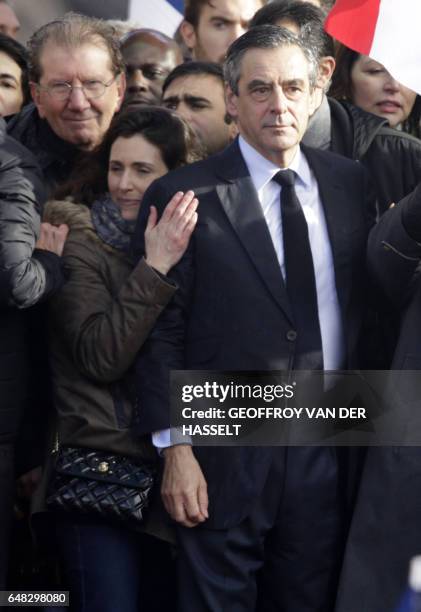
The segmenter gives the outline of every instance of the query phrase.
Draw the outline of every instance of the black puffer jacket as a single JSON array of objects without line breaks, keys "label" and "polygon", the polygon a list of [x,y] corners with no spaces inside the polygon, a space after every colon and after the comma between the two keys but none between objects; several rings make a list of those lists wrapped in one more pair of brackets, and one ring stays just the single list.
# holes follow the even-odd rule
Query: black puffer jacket
[{"label": "black puffer jacket", "polygon": [[27,329],[27,314],[25,309],[45,298],[61,285],[62,279],[60,258],[52,253],[34,249],[40,225],[40,206],[44,199],[44,190],[40,173],[34,158],[22,145],[6,135],[6,124],[0,118],[0,443],[12,440],[16,433],[27,391],[26,385],[28,372],[27,355],[28,348]]},{"label": "black puffer jacket", "polygon": [[329,98],[332,125],[331,134],[331,150],[352,159],[360,161],[368,169],[376,189],[378,201],[378,211],[380,216],[393,202],[398,202],[412,191],[421,180],[421,141],[406,133],[389,127],[387,120],[367,112],[351,104]]},{"label": "black puffer jacket", "polygon": [[74,146],[64,141],[55,134],[46,120],[41,119],[34,104],[29,104],[18,114],[11,118],[7,128],[8,134],[20,142],[33,153],[42,171],[49,197],[57,185],[67,180],[76,160],[81,152]]}]

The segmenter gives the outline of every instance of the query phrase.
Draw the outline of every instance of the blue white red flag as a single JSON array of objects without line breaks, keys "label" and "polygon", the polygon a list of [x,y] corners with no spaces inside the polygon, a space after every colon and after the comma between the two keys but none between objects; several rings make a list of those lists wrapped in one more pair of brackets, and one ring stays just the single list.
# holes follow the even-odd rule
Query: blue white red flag
[{"label": "blue white red flag", "polygon": [[384,65],[394,78],[417,93],[421,94],[421,45],[419,31],[421,20],[421,0],[337,0],[325,23],[326,30],[329,34],[347,46],[363,54],[367,55]]}]

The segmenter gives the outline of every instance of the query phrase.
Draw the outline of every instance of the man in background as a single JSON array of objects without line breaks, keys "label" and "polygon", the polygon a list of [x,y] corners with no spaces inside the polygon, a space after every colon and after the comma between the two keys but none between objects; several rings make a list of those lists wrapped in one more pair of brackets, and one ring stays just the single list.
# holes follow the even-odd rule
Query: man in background
[{"label": "man in background", "polygon": [[222,67],[218,64],[209,62],[189,62],[179,66],[172,71],[164,82],[163,89],[162,105],[167,108],[176,111],[195,131],[202,143],[207,154],[211,155],[224,149],[232,139],[233,127],[227,115],[224,94],[224,83]]},{"label": "man in background", "polygon": [[130,32],[121,40],[121,51],[126,70],[127,85],[124,103],[124,107],[133,107],[146,104],[160,104],[163,83],[171,71],[183,61],[181,50],[175,41],[159,31],[148,29],[141,29]]},{"label": "man in background", "polygon": [[185,0],[184,20],[181,25],[181,35],[194,60],[217,62],[222,63],[229,45],[247,31],[249,23],[255,12],[265,4],[267,0]]},{"label": "man in background", "polygon": [[80,152],[89,151],[99,145],[115,113],[120,109],[125,89],[125,75],[124,65],[113,29],[101,20],[70,13],[61,19],[48,23],[35,32],[28,43],[30,55],[30,87],[34,103],[24,108],[8,125],[8,132],[28,148],[35,156],[42,169],[49,192],[59,183],[67,179]]}]

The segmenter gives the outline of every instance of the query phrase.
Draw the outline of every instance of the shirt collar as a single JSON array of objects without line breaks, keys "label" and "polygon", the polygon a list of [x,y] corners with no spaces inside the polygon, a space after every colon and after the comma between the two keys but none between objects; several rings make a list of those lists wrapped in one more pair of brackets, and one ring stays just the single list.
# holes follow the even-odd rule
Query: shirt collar
[{"label": "shirt collar", "polygon": [[[263,156],[240,135],[238,140],[240,150],[248,169],[255,188],[258,192],[269,182],[271,181],[280,168],[275,164]],[[289,169],[294,170],[302,184],[306,187],[311,184],[311,173],[310,168],[306,159],[300,148],[298,150],[291,163]]]}]

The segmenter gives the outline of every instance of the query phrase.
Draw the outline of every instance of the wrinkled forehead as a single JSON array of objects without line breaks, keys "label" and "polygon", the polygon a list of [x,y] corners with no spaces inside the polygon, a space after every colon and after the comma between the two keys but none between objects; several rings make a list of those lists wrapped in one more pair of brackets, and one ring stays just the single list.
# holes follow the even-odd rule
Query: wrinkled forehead
[{"label": "wrinkled forehead", "polygon": [[308,81],[310,68],[309,62],[301,49],[294,45],[284,45],[274,48],[251,48],[245,52],[240,62],[240,71],[239,73],[240,81],[247,82],[256,79],[261,79],[266,81],[293,80],[298,79]]},{"label": "wrinkled forehead", "polygon": [[54,40],[47,40],[41,49],[39,55],[40,76],[48,76],[50,72],[72,71],[72,69],[83,70],[87,70],[92,72],[113,71],[113,64],[110,52],[104,40],[99,37],[91,41],[80,44],[61,44]]},{"label": "wrinkled forehead", "polygon": [[210,100],[215,100],[217,97],[224,101],[224,83],[216,76],[204,73],[200,73],[198,74],[194,74],[181,76],[173,80],[167,88],[164,94],[164,100],[170,97],[176,96],[180,98],[188,96],[198,97]]},{"label": "wrinkled forehead", "polygon": [[263,0],[207,0],[201,7],[199,19],[205,14],[209,17],[216,15],[235,21],[244,22],[249,22],[257,10],[261,8],[263,4]]}]

